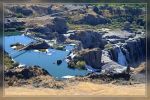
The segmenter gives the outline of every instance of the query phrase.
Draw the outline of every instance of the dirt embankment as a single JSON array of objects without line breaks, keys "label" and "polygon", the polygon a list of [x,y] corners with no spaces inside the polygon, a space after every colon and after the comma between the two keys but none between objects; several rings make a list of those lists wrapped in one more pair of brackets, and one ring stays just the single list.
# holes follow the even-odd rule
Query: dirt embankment
[{"label": "dirt embankment", "polygon": [[92,95],[97,96],[95,95],[102,96],[111,96],[109,95],[113,96],[117,95],[119,96],[123,95],[130,96],[135,96],[139,95],[140,96],[144,96],[146,93],[145,84],[126,85],[122,85],[106,84],[96,84],[89,82],[80,82],[79,84],[75,85],[69,86],[63,89],[58,89],[42,88],[25,87],[10,87],[5,89],[5,95],[8,96],[15,96],[30,95],[34,96],[39,95],[44,95],[48,96],[55,95],[55,96],[62,95]]}]

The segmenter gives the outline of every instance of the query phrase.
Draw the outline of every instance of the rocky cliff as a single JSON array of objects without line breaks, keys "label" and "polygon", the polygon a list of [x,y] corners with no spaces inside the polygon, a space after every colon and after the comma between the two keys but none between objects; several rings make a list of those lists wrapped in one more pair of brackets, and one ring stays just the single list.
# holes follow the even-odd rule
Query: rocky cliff
[{"label": "rocky cliff", "polygon": [[49,74],[46,70],[39,68],[41,67],[35,66],[34,67],[24,68],[26,67],[18,68],[14,68],[7,70],[5,70],[4,75],[5,73],[5,77],[16,77],[22,79],[27,79],[38,76],[43,75],[49,75]]},{"label": "rocky cliff", "polygon": [[105,42],[102,40],[102,34],[101,33],[89,30],[84,30],[82,31],[76,31],[75,34],[71,34],[69,38],[72,40],[76,40],[81,41],[83,48],[97,48],[95,47],[103,48]]},{"label": "rocky cliff", "polygon": [[11,12],[12,13],[15,15],[20,14],[22,14],[24,16],[29,16],[33,14],[33,11],[30,9],[24,6],[21,6],[17,5],[15,6],[9,8],[9,9]]},{"label": "rocky cliff", "polygon": [[11,5],[12,4],[4,6],[6,7],[5,14],[6,16],[21,17],[19,18],[32,16],[34,17],[48,15],[53,14],[53,16],[61,15],[57,13],[60,12],[66,9],[67,9],[67,8],[61,5],[58,5],[54,4],[56,5],[50,4],[52,5],[48,4],[43,4],[45,5],[41,4],[35,4],[37,5],[33,4],[25,4],[19,5],[15,4]]},{"label": "rocky cliff", "polygon": [[66,33],[67,29],[68,31],[68,26],[66,24],[66,20],[63,18],[57,17],[53,17],[55,18],[49,19],[49,22],[45,22],[45,24],[41,26],[36,26],[32,29],[29,31],[38,32],[36,33],[46,34],[54,32],[56,32],[60,34],[62,34]]},{"label": "rocky cliff", "polygon": [[[115,74],[113,73],[118,73],[118,74],[126,71],[128,66],[133,67],[138,66],[141,62],[145,61],[146,51],[146,42],[145,33],[142,32],[138,33],[133,33],[122,31],[114,31],[116,32],[111,31],[111,34],[109,31],[103,34],[98,32],[84,31],[78,31],[78,32],[72,35],[70,35],[69,39],[80,41],[82,44],[83,48],[89,48],[87,49],[81,49],[81,51],[76,51],[74,54],[73,60],[71,60],[71,62],[75,62],[84,60],[85,61],[87,65],[89,65],[94,68],[102,69],[104,71],[102,72],[107,72],[108,69],[109,71],[109,73]],[[102,48],[104,45],[104,49],[100,50],[99,50],[94,47]]]},{"label": "rocky cliff", "polygon": [[84,49],[75,53],[74,55],[76,56],[72,57],[71,57],[69,65],[70,64],[75,63],[75,64],[79,61],[85,61],[86,64],[93,67],[94,68],[100,69],[101,67],[101,59],[102,53],[101,49],[97,48],[93,48],[95,49]]},{"label": "rocky cliff", "polygon": [[5,22],[4,26],[6,31],[7,28],[16,28],[21,27],[25,25],[25,22],[21,21],[18,21],[12,18],[13,19],[7,19],[6,17],[4,24]]},{"label": "rocky cliff", "polygon": [[146,43],[146,39],[143,37],[139,37],[141,38],[136,38],[128,40],[125,41],[125,43],[119,44],[115,46],[109,50],[108,49],[110,56],[111,54],[111,59],[117,62],[122,65],[127,66],[135,66],[147,58],[145,58],[146,56],[146,46],[145,48]]},{"label": "rocky cliff", "polygon": [[75,21],[74,22],[74,23],[79,24],[87,24],[92,25],[105,24],[111,23],[111,20],[102,16],[99,15],[95,15],[93,14],[88,13],[84,15],[79,19]]}]

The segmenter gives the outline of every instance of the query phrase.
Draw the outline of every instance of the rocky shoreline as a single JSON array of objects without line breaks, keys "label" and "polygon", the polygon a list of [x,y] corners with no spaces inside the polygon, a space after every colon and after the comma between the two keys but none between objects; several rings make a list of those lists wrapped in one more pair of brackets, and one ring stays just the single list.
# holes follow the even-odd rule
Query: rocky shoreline
[{"label": "rocky shoreline", "polygon": [[6,88],[11,86],[14,87],[22,87],[31,86],[37,88],[43,87],[44,88],[62,89],[67,86],[77,84],[80,82],[89,82],[97,84],[107,84],[111,83],[117,85],[129,85],[140,84],[145,83],[145,71],[144,73],[145,67],[145,63],[142,63],[140,66],[135,69],[131,70],[131,73],[129,74],[124,73],[120,74],[110,75],[94,73],[91,73],[85,76],[75,76],[77,77],[61,80],[57,80],[52,77],[47,71],[39,67],[40,66],[36,66],[28,67],[29,66],[10,68],[12,69],[6,69],[4,73],[5,77],[5,86]]}]

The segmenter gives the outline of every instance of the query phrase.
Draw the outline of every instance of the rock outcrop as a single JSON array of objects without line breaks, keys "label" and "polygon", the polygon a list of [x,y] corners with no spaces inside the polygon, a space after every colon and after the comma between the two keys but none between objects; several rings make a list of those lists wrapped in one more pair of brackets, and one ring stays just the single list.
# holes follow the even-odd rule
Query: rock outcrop
[{"label": "rock outcrop", "polygon": [[21,79],[28,79],[34,77],[36,77],[42,75],[49,75],[49,73],[45,70],[37,66],[33,66],[35,67],[27,67],[29,68],[24,67],[18,68],[14,68],[7,70],[6,69],[4,73],[5,77],[11,77],[9,78],[14,77]]},{"label": "rock outcrop", "polygon": [[31,8],[34,12],[35,14],[40,16],[50,14],[52,13],[52,8],[51,10],[52,6],[44,7],[45,6],[32,5]]},{"label": "rock outcrop", "polygon": [[50,24],[44,25],[47,27],[51,29],[53,33],[54,32],[58,32],[59,34],[63,34],[67,32],[68,28],[67,23],[66,25],[66,20],[63,18],[56,17],[52,20],[52,24]]},{"label": "rock outcrop", "polygon": [[126,31],[118,29],[114,29],[116,30],[110,30],[106,31],[106,33],[101,37],[106,40],[110,43],[115,44],[120,42],[124,43],[125,41],[126,40],[130,38],[132,38],[136,36],[136,35],[137,34]]},{"label": "rock outcrop", "polygon": [[16,19],[10,19],[12,18],[8,19],[6,17],[5,21],[4,26],[6,29],[9,28],[14,28],[21,27],[25,25],[25,22],[14,20]]},{"label": "rock outcrop", "polygon": [[75,34],[71,34],[69,38],[72,40],[76,40],[81,41],[83,48],[95,48],[96,47],[103,48],[104,44],[104,41],[102,39],[102,34],[100,33],[89,30],[84,30],[86,31],[76,31]]},{"label": "rock outcrop", "polygon": [[66,84],[62,81],[57,81],[54,79],[53,78],[47,71],[37,66],[31,67],[26,67],[24,66],[20,68],[18,67],[16,67],[11,69],[5,70],[4,74],[5,76],[5,85],[6,87],[11,86],[18,86],[16,87],[23,86],[32,86],[38,88],[36,87],[52,88],[57,88],[55,89],[63,88],[65,85]]},{"label": "rock outcrop", "polygon": [[32,10],[27,8],[28,7],[22,6],[14,6],[10,8],[10,12],[11,11],[16,14],[21,14],[25,16],[29,16],[33,14],[33,11]]},{"label": "rock outcrop", "polygon": [[80,24],[87,24],[92,25],[105,24],[111,23],[111,20],[102,16],[94,14],[86,14],[82,16],[83,17],[73,23]]},{"label": "rock outcrop", "polygon": [[115,74],[120,74],[126,71],[127,67],[121,65],[116,63],[117,62],[112,61],[110,62],[109,62],[102,66],[101,73],[104,74],[113,76]]},{"label": "rock outcrop", "polygon": [[47,23],[42,26],[36,26],[32,29],[29,30],[31,31],[43,34],[48,34],[54,32],[58,32],[56,33],[62,34],[66,33],[68,29],[68,27],[66,23],[66,20],[63,18],[56,17],[54,18],[49,20],[49,23]]},{"label": "rock outcrop", "polygon": [[101,49],[97,48],[93,48],[95,49],[84,49],[74,54],[75,55],[71,60],[69,64],[76,63],[79,61],[85,61],[87,65],[89,65],[94,68],[100,69],[101,67],[101,56],[102,54]]},{"label": "rock outcrop", "polygon": [[[125,43],[119,44],[117,46],[117,44],[114,46],[109,50],[108,49],[109,53],[110,57],[111,55],[111,59],[119,63],[119,64],[127,66],[127,65],[130,66],[137,66],[137,64],[138,64],[147,58],[145,58],[146,54],[146,49],[145,44],[146,46],[146,41],[145,37],[139,37],[141,38],[136,38],[130,39],[125,41]],[[119,58],[120,57],[122,58]]]}]

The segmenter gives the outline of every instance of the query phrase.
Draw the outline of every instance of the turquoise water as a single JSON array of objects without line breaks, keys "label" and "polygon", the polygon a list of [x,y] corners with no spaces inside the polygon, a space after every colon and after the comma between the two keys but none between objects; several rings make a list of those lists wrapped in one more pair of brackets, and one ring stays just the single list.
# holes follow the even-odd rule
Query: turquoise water
[{"label": "turquoise water", "polygon": [[[76,76],[80,75],[83,76],[89,73],[90,72],[86,70],[72,69],[68,68],[67,65],[67,61],[66,63],[65,59],[70,52],[74,47],[70,45],[68,45],[65,47],[67,51],[64,51],[52,49],[48,49],[48,53],[40,52],[35,52],[35,50],[31,50],[25,51],[26,50],[21,51],[17,51],[10,47],[10,45],[15,43],[18,42],[19,42],[26,45],[27,44],[35,40],[33,40],[27,37],[20,35],[16,36],[6,36],[4,39],[5,47],[5,51],[17,62],[21,64],[30,65],[28,66],[37,65],[47,70],[50,74],[56,78],[61,78],[65,76]],[[63,62],[59,65],[56,64],[57,60],[63,60]]]}]

